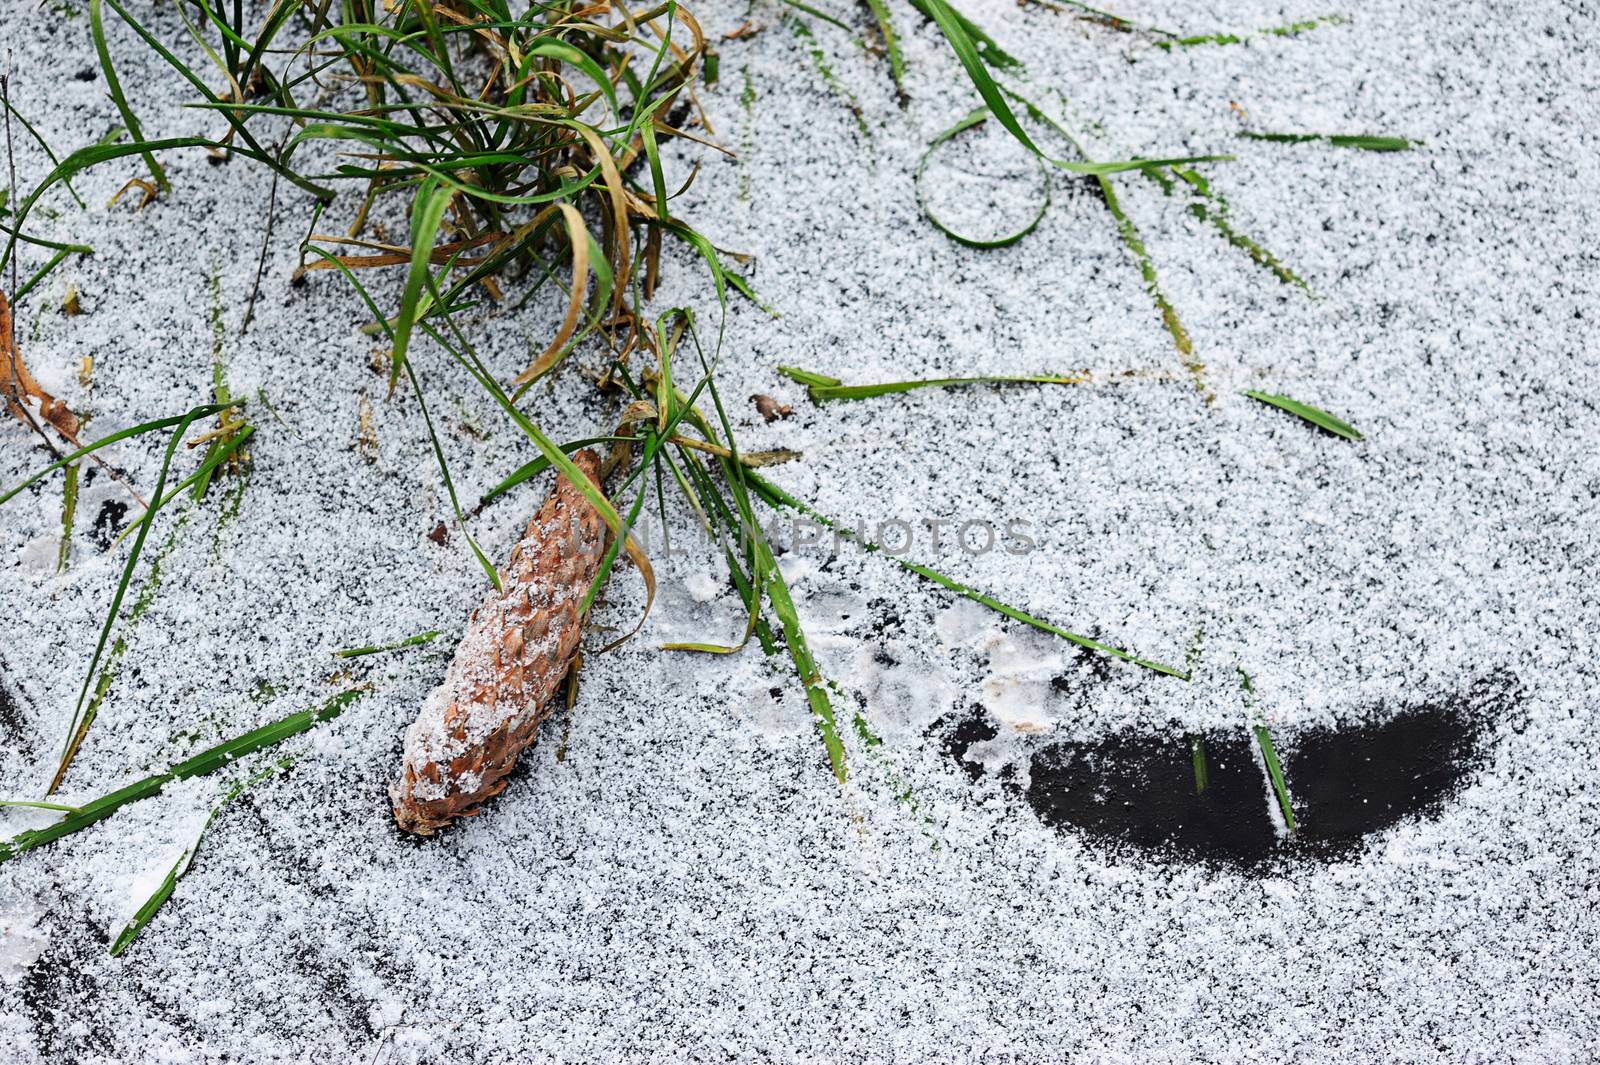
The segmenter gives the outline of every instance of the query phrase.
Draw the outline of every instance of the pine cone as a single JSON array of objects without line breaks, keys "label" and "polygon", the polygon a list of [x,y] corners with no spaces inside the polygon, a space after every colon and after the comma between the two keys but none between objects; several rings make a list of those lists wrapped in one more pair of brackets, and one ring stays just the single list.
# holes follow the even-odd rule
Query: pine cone
[{"label": "pine cone", "polygon": [[[396,820],[404,830],[427,836],[457,817],[474,815],[482,803],[501,791],[521,751],[530,745],[578,649],[581,624],[579,605],[597,570],[605,541],[605,528],[596,510],[565,478],[559,477],[513,552],[501,582],[505,591],[492,594],[473,614],[443,682],[427,697],[419,716],[406,732],[401,778],[390,788]],[[586,448],[572,457],[581,471],[598,485],[599,462],[594,453]]]}]

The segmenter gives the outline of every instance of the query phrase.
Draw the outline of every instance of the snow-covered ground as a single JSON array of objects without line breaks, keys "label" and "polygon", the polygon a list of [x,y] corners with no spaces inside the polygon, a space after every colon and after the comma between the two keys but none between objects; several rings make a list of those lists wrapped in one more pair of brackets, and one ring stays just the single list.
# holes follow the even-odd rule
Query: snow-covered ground
[{"label": "snow-covered ground", "polygon": [[[1104,203],[1079,178],[1051,177],[1053,204],[1033,234],[1001,251],[963,248],[927,224],[912,182],[924,146],[977,100],[931,23],[890,0],[907,49],[909,105],[897,105],[886,65],[816,17],[711,0],[695,12],[714,39],[751,19],[761,33],[720,43],[721,84],[702,96],[716,137],[740,155],[682,154],[670,185],[703,166],[677,210],[730,250],[777,317],[731,302],[720,371],[744,447],[803,450],[770,479],[840,519],[915,525],[910,556],[1058,624],[1175,665],[1200,648],[1192,683],[1117,664],[1016,624],[849,547],[795,546],[782,559],[821,666],[884,743],[848,736],[850,781],[835,782],[792,670],[753,646],[731,658],[662,653],[662,641],[735,637],[739,604],[685,509],[669,509],[677,554],[656,553],[661,598],[639,639],[586,662],[576,708],[555,718],[490,810],[420,845],[395,830],[386,799],[405,727],[442,672],[484,580],[460,536],[427,537],[451,513],[414,395],[387,400],[357,298],[329,272],[289,285],[311,201],[282,187],[255,321],[239,334],[265,221],[270,175],[190,151],[165,157],[174,191],[142,212],[106,202],[140,165],[112,162],[51,195],[34,231],[96,249],[63,265],[16,309],[20,351],[46,387],[90,418],[88,436],[179,412],[210,395],[214,336],[233,392],[254,398],[253,472],[232,514],[233,484],[160,516],[123,614],[153,581],[95,725],[62,790],[72,803],[361,682],[372,691],[291,748],[305,754],[222,810],[172,899],[121,958],[107,945],[193,839],[226,778],[191,780],[83,832],[0,865],[0,1059],[10,1062],[678,1060],[1592,1060],[1600,1048],[1596,734],[1600,313],[1600,54],[1592,5],[1389,2],[1348,9],[1346,25],[1171,52],[1040,6],[971,0],[959,5],[1028,66],[1017,85],[1069,123],[1100,159],[1237,152],[1205,170],[1237,226],[1306,278],[1316,298],[1276,281],[1147,180],[1114,183],[1191,335],[1212,403],[1193,387]],[[1195,861],[1046,825],[1025,796],[1038,749],[1110,735],[1246,734],[1241,669],[1292,768],[1297,738],[1497,688],[1466,783],[1435,811],[1370,835],[1331,862],[1296,849],[1250,869]],[[101,474],[84,486],[69,566],[58,574],[60,479],[0,509],[0,794],[36,798],[49,778],[129,545],[103,550],[93,523],[123,492]],[[15,103],[60,154],[116,127],[80,4],[0,0]],[[470,501],[533,455],[523,437],[443,353],[412,351],[458,486]],[[938,154],[925,186],[940,217],[976,227],[1027,216],[1036,177],[997,129]],[[961,374],[1152,371],[1117,384],[934,391],[815,408],[778,364],[863,382]],[[158,60],[111,18],[112,54],[148,136],[209,128]],[[1188,33],[1257,29],[1330,13],[1310,2],[1196,5],[1136,0],[1117,13]],[[601,432],[617,415],[574,367],[532,394],[526,408],[558,440]],[[475,322],[484,355],[507,380],[546,342],[549,306]],[[1241,130],[1405,135],[1423,146],[1395,154],[1240,139]],[[545,487],[542,481],[483,511],[472,530],[501,559]],[[1331,411],[1366,433],[1352,444],[1238,394],[1244,387],[1284,393]],[[658,302],[717,319],[703,270],[674,250]],[[948,531],[967,521],[1027,522],[1032,551],[963,552]],[[620,569],[595,616],[594,647],[643,608],[638,574]],[[48,461],[27,432],[0,424],[0,488]],[[153,486],[164,441],[148,436],[113,452],[141,490]],[[332,651],[444,629],[433,645],[341,663]],[[32,188],[50,162],[16,130],[17,185]],[[745,398],[761,392],[795,407],[768,425]],[[171,40],[182,31],[169,6],[139,6]],[[812,47],[858,104],[862,121],[819,73]],[[10,809],[0,838],[53,816]],[[985,737],[960,754],[959,722]],[[70,284],[85,313],[58,311]]]}]

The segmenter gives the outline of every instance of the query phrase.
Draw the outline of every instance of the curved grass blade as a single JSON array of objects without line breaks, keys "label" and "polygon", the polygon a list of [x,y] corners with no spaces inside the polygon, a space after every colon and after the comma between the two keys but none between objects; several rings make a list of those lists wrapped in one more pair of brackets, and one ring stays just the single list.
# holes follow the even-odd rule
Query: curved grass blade
[{"label": "curved grass blade", "polygon": [[1282,395],[1268,393],[1257,390],[1245,390],[1243,394],[1262,403],[1284,410],[1330,433],[1348,440],[1360,441],[1364,436],[1352,426],[1323,410]]},{"label": "curved grass blade", "polygon": [[152,154],[157,151],[183,147],[215,147],[215,143],[205,138],[181,137],[126,144],[96,144],[74,151],[60,164],[52,169],[17,208],[12,217],[12,226],[4,253],[0,255],[0,268],[11,259],[24,221],[36,203],[49,188],[94,165],[127,156]]},{"label": "curved grass blade", "polygon": [[1048,168],[1043,158],[1035,156],[1042,179],[1042,197],[1039,206],[1031,218],[1019,230],[994,238],[973,238],[958,232],[936,216],[928,204],[922,187],[926,169],[936,149],[959,134],[982,123],[993,114],[985,105],[974,110],[957,123],[934,138],[924,151],[914,172],[914,188],[922,213],[936,229],[961,244],[980,249],[1002,248],[1014,244],[1032,232],[1043,219],[1051,204],[1051,189]]}]

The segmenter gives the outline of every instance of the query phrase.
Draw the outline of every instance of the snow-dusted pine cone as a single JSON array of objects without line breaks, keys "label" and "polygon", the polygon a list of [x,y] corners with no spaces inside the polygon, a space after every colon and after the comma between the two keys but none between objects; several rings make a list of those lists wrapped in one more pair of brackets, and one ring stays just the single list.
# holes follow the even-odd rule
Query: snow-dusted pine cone
[{"label": "snow-dusted pine cone", "polygon": [[[602,557],[606,529],[596,510],[565,478],[559,477],[514,551],[502,577],[503,593],[493,593],[473,614],[443,682],[427,698],[419,716],[406,732],[401,777],[390,789],[396,818],[402,829],[424,835],[468,815],[501,790],[521,751],[530,745],[578,649],[581,624],[579,606]],[[599,459],[586,448],[572,457],[590,481],[598,482]]]}]

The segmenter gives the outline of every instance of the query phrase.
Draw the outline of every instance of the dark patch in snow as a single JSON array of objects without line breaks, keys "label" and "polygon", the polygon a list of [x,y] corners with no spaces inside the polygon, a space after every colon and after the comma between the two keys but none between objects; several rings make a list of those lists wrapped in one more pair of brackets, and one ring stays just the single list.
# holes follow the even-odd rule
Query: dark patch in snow
[{"label": "dark patch in snow", "polygon": [[103,502],[90,531],[91,538],[101,551],[109,550],[116,538],[121,533],[128,510],[128,505],[124,500],[108,499]]},{"label": "dark patch in snow", "polygon": [[9,744],[21,744],[25,726],[16,697],[12,691],[8,668],[3,658],[0,658],[0,736]]},{"label": "dark patch in snow", "polygon": [[[1097,740],[1052,742],[1032,754],[1026,800],[1043,822],[1059,829],[1080,831],[1093,839],[1192,861],[1258,871],[1276,859],[1303,856],[1332,862],[1360,850],[1368,837],[1411,817],[1434,817],[1480,764],[1489,724],[1508,715],[1521,691],[1514,677],[1497,672],[1476,682],[1462,696],[1405,707],[1389,715],[1380,706],[1364,725],[1341,728],[1313,728],[1293,737],[1276,737],[1299,828],[1289,837],[1276,825],[1275,798],[1253,739],[1247,731],[1204,734],[1206,781],[1203,791],[1196,788],[1192,736],[1124,730]],[[997,737],[997,728],[980,714],[937,726],[948,733],[942,749],[976,781],[984,768],[964,757],[970,745]]]},{"label": "dark patch in snow", "polygon": [[957,762],[974,782],[984,774],[983,767],[975,762],[967,760],[966,753],[973,744],[993,740],[998,736],[998,729],[981,710],[975,709],[966,715],[951,723],[951,715],[937,721],[930,730],[930,734],[945,734],[941,747],[944,754]]}]

